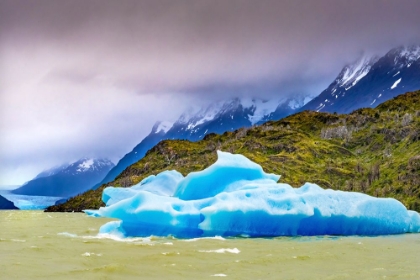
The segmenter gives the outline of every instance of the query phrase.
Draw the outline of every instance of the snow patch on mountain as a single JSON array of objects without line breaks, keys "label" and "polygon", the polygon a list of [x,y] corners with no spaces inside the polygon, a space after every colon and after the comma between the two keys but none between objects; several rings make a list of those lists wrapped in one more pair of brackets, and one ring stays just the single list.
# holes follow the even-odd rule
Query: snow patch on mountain
[{"label": "snow patch on mountain", "polygon": [[393,89],[397,87],[400,82],[401,82],[402,78],[401,78],[396,81],[394,83],[391,87],[391,89]]},{"label": "snow patch on mountain", "polygon": [[324,103],[320,103],[319,106],[314,110],[317,112],[321,111],[325,106],[325,104]]},{"label": "snow patch on mountain", "polygon": [[73,173],[74,167],[76,172],[76,173],[92,171],[101,169],[104,167],[115,166],[112,162],[107,159],[99,159],[85,158],[71,164],[66,168],[63,171],[67,173]]},{"label": "snow patch on mountain", "polygon": [[87,159],[85,160],[81,163],[78,165],[78,169],[77,170],[78,172],[82,172],[90,168],[94,164],[94,160],[92,159]]},{"label": "snow patch on mountain", "polygon": [[345,87],[345,90],[349,90],[350,88],[354,86],[363,78],[368,74],[371,69],[373,64],[378,61],[379,57],[370,57],[364,56],[353,64],[346,66],[343,70],[340,77],[336,80],[339,87]]}]

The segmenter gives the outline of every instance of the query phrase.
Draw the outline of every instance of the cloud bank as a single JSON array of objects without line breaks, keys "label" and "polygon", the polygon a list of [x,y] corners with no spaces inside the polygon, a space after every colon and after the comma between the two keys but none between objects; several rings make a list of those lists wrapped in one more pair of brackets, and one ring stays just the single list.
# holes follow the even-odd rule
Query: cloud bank
[{"label": "cloud bank", "polygon": [[182,1],[172,1],[34,0],[1,0],[0,17],[0,184],[22,183],[43,169],[85,156],[108,157],[116,161],[133,148],[149,131],[156,120],[174,120],[189,104],[236,96],[251,96],[267,98],[296,94],[317,94],[330,83],[345,64],[353,61],[363,54],[382,54],[396,46],[420,42],[420,2],[415,0],[389,1],[376,0],[366,1],[325,0],[311,1]]}]

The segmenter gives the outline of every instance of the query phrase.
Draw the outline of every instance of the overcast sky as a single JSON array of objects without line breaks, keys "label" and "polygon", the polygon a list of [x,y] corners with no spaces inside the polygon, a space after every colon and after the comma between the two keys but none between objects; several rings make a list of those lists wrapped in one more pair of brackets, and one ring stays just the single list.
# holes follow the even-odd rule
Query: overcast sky
[{"label": "overcast sky", "polygon": [[366,54],[385,54],[389,49],[402,45],[420,43],[420,0],[333,0],[247,1],[225,0],[200,1],[188,0],[149,1],[69,0],[0,0],[0,184],[22,184],[46,168],[85,157],[106,157],[116,162],[147,135],[156,120],[175,120],[187,105],[205,102],[224,97],[247,96],[270,98],[294,94],[318,94],[331,83],[343,66]]}]

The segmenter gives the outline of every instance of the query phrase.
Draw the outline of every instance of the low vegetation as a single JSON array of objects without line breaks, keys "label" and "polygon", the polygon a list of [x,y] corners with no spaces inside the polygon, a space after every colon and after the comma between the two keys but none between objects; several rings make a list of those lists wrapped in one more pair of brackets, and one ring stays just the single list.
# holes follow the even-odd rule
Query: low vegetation
[{"label": "low vegetation", "polygon": [[378,197],[393,197],[405,204],[407,208],[420,211],[420,90],[399,96],[380,105],[376,109],[364,108],[345,115],[305,111],[277,121],[272,121],[250,128],[243,128],[233,132],[227,132],[222,135],[210,134],[197,143],[183,140],[164,140],[147,152],[145,157],[125,170],[113,181],[98,188],[79,195],[60,205],[50,207],[45,211],[80,211],[84,209],[94,209],[103,206],[101,199],[102,190],[107,186],[127,187],[137,183],[147,176],[166,170],[176,169],[183,174],[204,169],[215,161],[217,150],[242,154],[261,165],[265,171],[282,175],[280,181],[298,187],[307,182],[314,182],[322,187],[338,190],[363,192]]}]

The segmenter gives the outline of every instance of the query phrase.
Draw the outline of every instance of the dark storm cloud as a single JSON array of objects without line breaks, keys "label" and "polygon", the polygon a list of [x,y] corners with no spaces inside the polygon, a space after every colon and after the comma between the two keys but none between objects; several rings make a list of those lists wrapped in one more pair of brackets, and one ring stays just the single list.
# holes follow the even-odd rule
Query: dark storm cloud
[{"label": "dark storm cloud", "polygon": [[0,0],[0,122],[1,136],[0,158],[3,163],[13,162],[30,165],[43,154],[44,166],[64,159],[69,160],[84,156],[89,153],[93,156],[108,156],[116,160],[131,149],[149,131],[155,120],[168,118],[173,119],[183,110],[184,104],[230,96],[252,96],[268,98],[294,94],[317,94],[330,83],[345,64],[353,61],[363,54],[381,54],[396,46],[420,42],[420,0],[390,1],[386,0],[352,1],[338,0],[298,1],[245,1],[231,0],[198,1],[186,0],[172,1],[38,0]]}]

